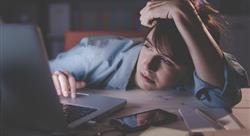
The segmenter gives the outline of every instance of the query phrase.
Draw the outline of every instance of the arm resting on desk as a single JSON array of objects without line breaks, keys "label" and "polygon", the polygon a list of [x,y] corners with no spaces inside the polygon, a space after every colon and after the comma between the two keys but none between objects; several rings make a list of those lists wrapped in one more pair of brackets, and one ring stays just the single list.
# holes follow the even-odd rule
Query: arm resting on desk
[{"label": "arm resting on desk", "polygon": [[249,86],[248,84],[248,80],[247,73],[244,69],[237,61],[233,56],[227,53],[224,53],[225,64],[225,68],[224,73],[225,83],[223,88],[218,88],[208,84],[200,79],[194,71],[194,77],[195,87],[194,92],[195,96],[199,99],[206,105],[210,107],[225,108],[231,108],[235,105],[240,102],[241,98],[241,94],[240,90],[241,88]]}]

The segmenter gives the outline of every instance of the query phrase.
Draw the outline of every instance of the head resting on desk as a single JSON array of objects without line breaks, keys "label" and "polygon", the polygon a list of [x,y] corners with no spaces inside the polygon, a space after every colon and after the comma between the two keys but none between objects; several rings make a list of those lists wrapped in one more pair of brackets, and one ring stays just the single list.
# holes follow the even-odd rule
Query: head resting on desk
[{"label": "head resting on desk", "polygon": [[[194,68],[192,59],[186,44],[176,25],[174,21],[169,19],[156,19],[156,24],[151,28],[149,30],[145,37],[144,46],[141,51],[138,59],[137,66],[135,74],[135,83],[139,88],[147,90],[156,90],[163,89],[180,85],[184,84],[189,79],[193,72]],[[219,38],[218,33],[220,30],[218,21],[214,19],[213,15],[215,15],[217,11],[212,8],[209,3],[201,2],[204,0],[190,0],[194,5],[199,15],[209,31],[218,43]]]}]

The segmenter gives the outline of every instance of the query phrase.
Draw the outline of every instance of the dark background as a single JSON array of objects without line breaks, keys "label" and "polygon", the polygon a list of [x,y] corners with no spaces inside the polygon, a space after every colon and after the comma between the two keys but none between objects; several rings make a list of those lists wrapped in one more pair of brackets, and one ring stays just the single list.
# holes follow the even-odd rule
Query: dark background
[{"label": "dark background", "polygon": [[[27,24],[31,23],[36,24],[41,28],[49,56],[49,58],[54,58],[58,53],[63,51],[64,39],[64,33],[68,31],[136,31],[140,32],[144,28],[140,25],[139,18],[139,10],[144,7],[147,1],[148,0],[0,0],[0,22],[9,23],[18,23]],[[226,51],[234,54],[245,68],[250,72],[250,39],[249,41],[250,35],[250,0],[208,0],[223,14],[228,22],[227,29],[229,33],[225,33],[227,38],[223,37],[220,44],[222,48]]]}]

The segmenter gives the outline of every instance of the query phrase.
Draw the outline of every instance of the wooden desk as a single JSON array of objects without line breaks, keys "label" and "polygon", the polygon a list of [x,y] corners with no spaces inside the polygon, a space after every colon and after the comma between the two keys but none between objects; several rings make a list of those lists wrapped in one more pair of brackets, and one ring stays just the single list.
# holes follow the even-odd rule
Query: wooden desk
[{"label": "wooden desk", "polygon": [[[121,116],[134,113],[152,109],[159,108],[172,112],[173,112],[180,116],[178,121],[172,124],[163,127],[178,129],[179,130],[189,131],[185,124],[183,120],[178,112],[178,109],[187,108],[204,107],[204,105],[190,94],[186,92],[166,91],[150,91],[134,90],[132,91],[119,91],[115,92],[111,91],[104,91],[90,92],[93,93],[97,93],[101,95],[110,96],[127,99],[128,102],[125,108],[120,111],[116,112],[115,114],[110,117],[100,121],[100,124],[108,125],[109,118]],[[233,113],[236,117],[245,127],[249,129],[250,115],[249,116],[250,107],[249,109],[250,103],[250,88],[246,89],[242,89],[242,93],[243,97],[241,102],[233,108]],[[133,133],[126,135],[129,136],[138,136],[144,131],[140,131],[142,132]],[[103,128],[98,128],[99,130]]]},{"label": "wooden desk", "polygon": [[232,110],[233,110],[233,113],[237,118],[245,127],[245,128],[250,129],[250,88],[244,88],[241,90],[242,94],[242,99],[240,103],[235,106]]},{"label": "wooden desk", "polygon": [[[193,95],[186,92],[179,92],[175,90],[173,91],[145,91],[139,90],[127,91],[116,91],[118,92],[110,91],[106,91],[100,90],[102,91],[95,91],[90,93],[97,93],[101,95],[111,96],[121,98],[127,99],[128,103],[125,108],[115,113],[110,117],[105,118],[98,122],[99,126],[95,126],[91,128],[85,127],[82,128],[82,133],[77,136],[89,136],[86,131],[91,131],[93,135],[93,132],[102,131],[106,129],[106,128],[102,126],[107,126],[110,118],[143,111],[152,109],[159,108],[175,113],[179,116],[179,120],[172,124],[162,126],[162,128],[172,129],[176,130],[180,130],[188,133],[188,129],[185,124],[182,118],[178,112],[179,109],[187,108],[204,107],[199,101],[195,98],[191,96]],[[240,122],[244,125],[246,129],[230,130],[224,130],[208,132],[205,133],[204,136],[236,136],[233,134],[237,134],[237,136],[249,136],[250,109],[250,88],[246,89],[242,89],[242,101],[237,105],[233,109],[233,113]],[[23,132],[23,130],[19,130],[20,133],[15,133],[19,136],[23,134],[27,134],[24,136],[42,136],[41,134],[37,134],[37,132]],[[140,132],[132,133],[125,136],[153,136],[151,135],[140,135],[146,131],[138,131]],[[117,136],[115,135],[108,135],[111,136]],[[194,121],[197,119],[195,117]],[[212,110],[214,109],[209,109]],[[165,132],[167,131],[162,131]]]}]

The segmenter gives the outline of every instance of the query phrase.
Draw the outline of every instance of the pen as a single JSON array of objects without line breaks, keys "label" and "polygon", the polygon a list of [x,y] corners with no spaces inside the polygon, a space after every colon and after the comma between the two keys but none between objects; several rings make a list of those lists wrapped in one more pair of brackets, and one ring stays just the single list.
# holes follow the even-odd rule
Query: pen
[{"label": "pen", "polygon": [[78,92],[75,94],[82,95],[89,96],[89,94],[87,93]]},{"label": "pen", "polygon": [[218,121],[209,115],[204,111],[198,108],[196,108],[195,111],[197,113],[203,117],[214,125],[217,127],[215,128],[221,129],[225,129],[225,128],[224,124]]}]

